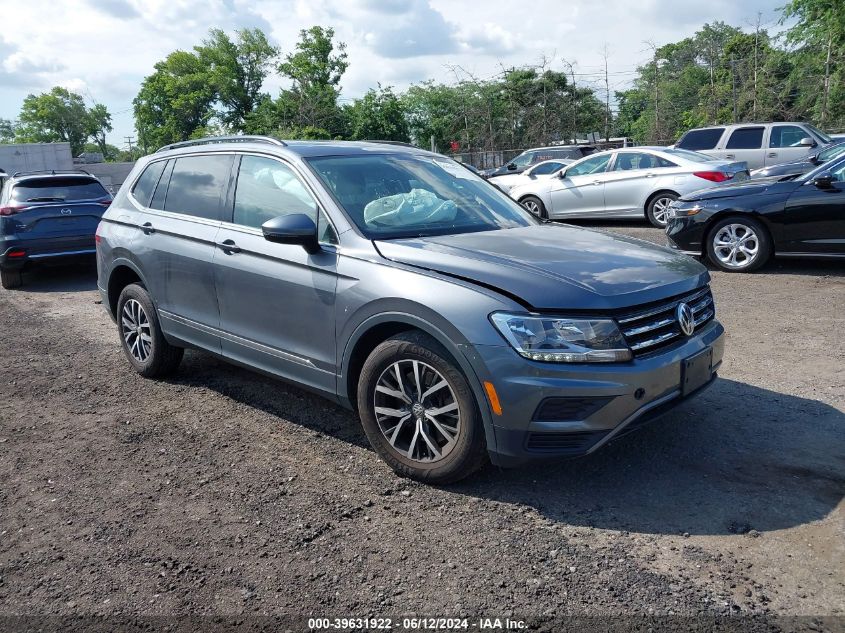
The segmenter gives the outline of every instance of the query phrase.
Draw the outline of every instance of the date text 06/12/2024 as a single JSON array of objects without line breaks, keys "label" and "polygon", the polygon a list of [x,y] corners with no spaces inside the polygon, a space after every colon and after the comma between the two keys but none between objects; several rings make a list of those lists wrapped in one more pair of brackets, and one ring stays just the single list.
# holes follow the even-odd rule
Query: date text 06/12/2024
[{"label": "date text 06/12/2024", "polygon": [[507,618],[485,617],[476,619],[462,618],[423,618],[412,617],[395,620],[391,618],[372,618],[309,618],[308,627],[310,631],[333,630],[389,630],[396,629],[408,631],[427,630],[488,630],[493,631],[502,630],[526,630],[528,626],[525,621]]}]

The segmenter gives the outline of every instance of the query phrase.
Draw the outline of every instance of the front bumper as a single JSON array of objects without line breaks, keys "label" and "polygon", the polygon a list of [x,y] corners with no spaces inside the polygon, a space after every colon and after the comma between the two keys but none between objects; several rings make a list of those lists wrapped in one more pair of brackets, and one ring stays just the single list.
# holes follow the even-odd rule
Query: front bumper
[{"label": "front bumper", "polygon": [[[593,452],[620,435],[664,413],[712,384],[722,361],[725,329],[714,319],[692,337],[660,351],[620,364],[583,364],[567,366],[529,361],[519,356],[508,346],[476,346],[477,352],[486,369],[483,373],[494,385],[502,407],[502,416],[492,416],[496,447],[491,450],[491,461],[502,466],[510,466],[541,457],[575,457]],[[710,379],[695,392],[684,395],[681,383],[683,361],[712,348],[712,373]]]}]

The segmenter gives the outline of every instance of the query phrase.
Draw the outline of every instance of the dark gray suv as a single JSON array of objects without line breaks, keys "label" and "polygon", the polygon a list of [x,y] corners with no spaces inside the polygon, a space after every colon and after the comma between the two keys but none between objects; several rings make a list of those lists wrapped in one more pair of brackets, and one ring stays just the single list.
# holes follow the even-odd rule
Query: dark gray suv
[{"label": "dark gray suv", "polygon": [[175,143],[138,162],[96,231],[99,285],[105,305],[117,323],[123,348],[131,365],[144,376],[159,376],[176,370],[185,347],[200,348],[238,364],[294,382],[356,410],[373,448],[400,474],[436,483],[455,481],[474,471],[488,458],[498,465],[513,465],[535,457],[581,455],[595,450],[711,384],[723,357],[723,327],[715,320],[707,269],[688,257],[635,239],[537,220],[493,186],[448,158],[407,146],[364,142],[284,142],[265,137],[230,137]]}]

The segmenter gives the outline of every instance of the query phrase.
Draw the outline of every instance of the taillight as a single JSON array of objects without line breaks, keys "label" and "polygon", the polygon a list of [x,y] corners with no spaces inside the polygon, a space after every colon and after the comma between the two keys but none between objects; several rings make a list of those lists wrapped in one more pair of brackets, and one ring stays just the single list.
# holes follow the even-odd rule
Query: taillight
[{"label": "taillight", "polygon": [[9,216],[20,212],[29,208],[25,206],[5,206],[0,208],[0,215]]},{"label": "taillight", "polygon": [[693,172],[693,175],[698,177],[709,181],[718,183],[723,182],[729,180],[729,176],[725,173],[720,171],[699,171],[697,172]]},{"label": "taillight", "polygon": [[6,256],[8,257],[6,258],[19,258],[23,257],[27,254],[24,250],[20,249],[16,249],[8,252]]},{"label": "taillight", "polygon": [[113,200],[111,199],[108,199],[104,200],[98,201],[98,205],[99,204],[102,206],[107,207],[111,204]]},{"label": "taillight", "polygon": [[95,244],[99,244],[101,241],[101,237],[99,234],[95,234]]}]

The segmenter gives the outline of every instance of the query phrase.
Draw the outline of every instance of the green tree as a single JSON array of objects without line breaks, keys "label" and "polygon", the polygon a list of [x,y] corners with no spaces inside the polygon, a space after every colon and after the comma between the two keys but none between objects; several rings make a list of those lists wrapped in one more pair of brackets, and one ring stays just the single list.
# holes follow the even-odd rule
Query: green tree
[{"label": "green tree", "polygon": [[278,71],[293,82],[291,88],[282,91],[277,104],[277,111],[281,118],[280,128],[304,128],[309,127],[327,130],[333,135],[342,133],[342,116],[337,103],[340,90],[340,81],[348,66],[346,46],[343,42],[334,44],[334,29],[315,26],[307,30],[302,30],[294,52],[287,55],[278,66]]},{"label": "green tree", "polygon": [[208,125],[214,113],[212,106],[216,97],[215,90],[209,78],[208,68],[195,54],[183,51],[174,51],[164,60],[154,64],[155,72],[143,80],[140,91],[133,101],[136,126],[140,144],[146,151],[170,143],[189,139],[196,130]]},{"label": "green tree", "polygon": [[354,101],[346,110],[347,123],[349,138],[358,139],[409,141],[407,114],[404,105],[390,87],[382,88],[380,85],[378,90],[371,89],[360,99]]},{"label": "green tree", "polygon": [[0,118],[0,144],[6,144],[14,142],[16,134],[16,126],[14,122],[7,119]]},{"label": "green tree", "polygon": [[28,95],[24,100],[19,119],[19,125],[16,130],[16,140],[20,142],[69,142],[73,156],[81,153],[87,140],[111,130],[110,116],[104,106],[98,105],[89,110],[81,96],[57,85],[50,92],[37,95]]},{"label": "green tree", "polygon": [[228,130],[242,131],[247,120],[265,95],[260,90],[271,68],[273,60],[278,56],[280,50],[270,44],[266,35],[258,28],[237,30],[234,42],[223,30],[211,29],[209,38],[200,46],[194,47],[198,58],[207,68],[210,83],[216,94],[216,99],[220,106],[219,119]]},{"label": "green tree", "polygon": [[806,86],[807,90],[802,99],[805,105],[813,114],[816,121],[823,127],[835,122],[838,126],[845,124],[845,4],[840,0],[792,0],[784,8],[782,21],[792,18],[798,20],[786,33],[786,42],[796,48],[802,62],[796,70],[802,77],[815,79],[815,86],[821,80],[821,90]]}]

